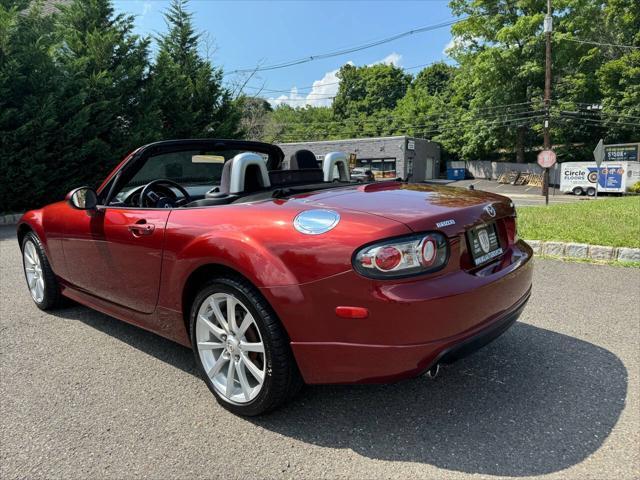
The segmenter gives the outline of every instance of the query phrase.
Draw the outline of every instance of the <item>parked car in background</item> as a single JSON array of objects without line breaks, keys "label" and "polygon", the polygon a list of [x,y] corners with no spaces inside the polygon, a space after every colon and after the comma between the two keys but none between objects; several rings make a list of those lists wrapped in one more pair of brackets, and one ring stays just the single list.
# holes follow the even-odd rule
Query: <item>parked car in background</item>
[{"label": "parked car in background", "polygon": [[396,181],[359,184],[350,179],[346,154],[337,152],[327,154],[320,169],[313,154],[306,150],[293,153],[287,169],[281,169],[284,155],[278,146],[254,142],[222,140],[177,140],[147,144],[127,156],[96,190],[83,186],[68,193],[66,199],[26,213],[19,222],[18,233],[28,290],[37,307],[46,310],[59,306],[63,296],[192,348],[195,362],[211,392],[224,407],[240,415],[256,415],[271,410],[293,396],[302,384],[392,382],[426,373],[436,375],[440,364],[457,360],[502,334],[518,317],[530,297],[532,277],[532,249],[517,236],[515,208],[508,198],[485,192]]},{"label": "parked car in background", "polygon": [[372,171],[368,169],[360,167],[355,167],[351,172],[351,180],[358,182],[371,182],[376,181],[376,177]]},{"label": "parked car in background", "polygon": [[366,170],[365,168],[357,167],[351,170],[351,179],[354,181],[358,182],[362,182],[369,181],[369,175],[367,175]]}]

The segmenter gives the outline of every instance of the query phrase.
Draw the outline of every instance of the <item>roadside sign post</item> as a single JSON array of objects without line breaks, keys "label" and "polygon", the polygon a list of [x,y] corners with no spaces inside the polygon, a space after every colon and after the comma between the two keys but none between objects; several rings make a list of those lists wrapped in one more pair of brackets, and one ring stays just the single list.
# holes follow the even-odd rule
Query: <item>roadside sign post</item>
[{"label": "roadside sign post", "polygon": [[[593,152],[594,159],[597,166],[597,171],[595,193],[596,200],[598,196],[600,173],[600,167],[603,160],[605,156],[605,152],[603,139],[600,139],[596,147]],[[606,179],[605,181],[605,187],[606,185]]]},{"label": "roadside sign post", "polygon": [[538,155],[537,160],[538,165],[544,169],[544,184],[548,188],[543,188],[543,192],[545,196],[545,204],[548,205],[549,203],[549,193],[548,184],[550,176],[550,172],[549,169],[555,165],[556,161],[556,153],[552,150],[551,149],[541,151]]}]

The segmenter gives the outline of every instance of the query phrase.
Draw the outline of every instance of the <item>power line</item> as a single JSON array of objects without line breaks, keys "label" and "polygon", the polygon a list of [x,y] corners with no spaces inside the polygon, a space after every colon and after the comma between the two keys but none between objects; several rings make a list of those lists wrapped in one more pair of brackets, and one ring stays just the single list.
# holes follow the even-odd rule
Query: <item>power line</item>
[{"label": "power line", "polygon": [[267,71],[289,67],[317,60],[330,58],[347,54],[371,48],[403,38],[412,35],[431,31],[449,26],[467,19],[469,17],[465,17],[458,19],[450,20],[437,24],[421,27],[396,34],[379,40],[356,46],[334,51],[313,55],[266,66],[251,68],[241,68],[233,70],[225,74],[224,76],[241,73],[253,73],[263,71]]},{"label": "power line", "polygon": [[[503,123],[539,117],[543,110],[529,110],[496,114],[491,114],[487,116],[476,116],[472,118],[454,118],[452,114],[447,118],[442,118],[442,116],[434,116],[424,119],[425,121],[438,122],[442,124],[434,129],[439,130],[444,127],[442,125],[451,120],[455,120],[456,124],[463,124],[473,122],[485,121],[491,123]],[[384,118],[378,119],[350,119],[325,122],[312,123],[309,127],[314,128],[335,128],[344,130],[354,128],[366,128],[367,125],[372,128],[385,126],[389,126],[388,122],[383,126]],[[392,122],[391,126],[397,127],[403,125],[414,128],[423,127],[434,127],[433,124],[424,124],[420,125],[412,124],[407,125],[400,122],[394,125]],[[294,126],[299,127],[303,126],[302,124],[292,123],[275,123],[270,125],[276,127]],[[526,115],[521,118],[520,115]],[[404,120],[400,118],[396,120]]]},{"label": "power line", "polygon": [[640,46],[617,44],[599,42],[583,40],[561,36],[557,37],[561,40],[565,40],[577,43],[584,44],[589,44],[599,46],[603,46],[623,48],[632,49],[640,49]]},{"label": "power line", "polygon": [[563,110],[559,113],[563,114],[576,115],[595,115],[611,117],[623,117],[631,119],[636,119],[640,120],[640,116],[629,115],[625,114],[616,114],[599,110],[595,111],[569,111]]},{"label": "power line", "polygon": [[[320,83],[309,86],[301,87],[292,87],[288,89],[271,89],[255,86],[247,85],[242,88],[248,88],[257,90],[262,91],[276,93],[290,93],[294,88],[298,91],[333,85],[337,85],[341,82],[339,81],[335,82]],[[450,59],[442,59],[437,61],[413,66],[404,68],[401,70],[407,71],[425,67],[454,60]]]},{"label": "power line", "polygon": [[[516,110],[521,110],[524,108],[531,108],[535,103],[540,104],[540,101],[523,102],[482,107],[466,112],[473,113],[476,118],[482,118],[477,115],[483,112],[487,112],[488,118],[495,116],[507,115],[523,113],[528,113],[525,111],[497,112],[492,110],[503,109],[507,109],[516,107]],[[321,122],[313,122],[314,126],[320,125],[343,124],[350,122],[359,123],[371,123],[385,121],[391,121],[405,118],[400,115],[388,115],[376,119],[356,118],[349,118],[341,120],[332,120]],[[446,117],[453,118],[453,114],[446,112],[429,117],[434,120],[441,119]],[[297,122],[286,122],[284,123],[272,124],[281,126],[290,125],[297,126],[301,124]],[[261,122],[262,126],[270,122]],[[531,111],[538,111],[536,110],[528,110]]]},{"label": "power line", "polygon": [[[443,127],[434,128],[430,125],[426,124],[405,124],[395,126],[390,129],[383,129],[386,134],[391,134],[409,130],[419,130],[419,134],[427,134],[441,132]],[[546,115],[543,112],[537,115],[519,118],[515,118],[501,121],[496,121],[490,126],[508,126],[516,123],[520,126],[525,124],[532,120],[542,118]],[[329,131],[327,130],[322,132],[324,137],[331,135],[336,136],[344,136],[354,133],[344,129],[340,131]],[[278,138],[300,139],[300,134],[288,133],[281,133],[274,136]],[[368,133],[362,132],[358,135],[364,135],[364,139]],[[375,132],[371,132],[371,135],[379,135]],[[429,129],[425,130],[424,127],[432,127]]]},{"label": "power line", "polygon": [[617,125],[632,126],[637,127],[637,123],[626,122],[620,121],[613,121],[609,119],[597,119],[580,117],[572,115],[563,114],[561,112],[560,117],[569,120],[581,121],[595,123],[602,125],[606,125],[608,126],[613,125]]},{"label": "power line", "polygon": [[[275,98],[270,100],[277,101],[282,103],[295,102],[304,102],[313,100],[334,99],[337,95],[330,95],[328,96],[315,96],[311,98],[303,97],[305,98],[291,98],[281,99]],[[263,97],[252,97],[255,98],[263,99],[268,101],[270,99],[266,99]],[[318,93],[313,95],[323,95]]]},{"label": "power line", "polygon": [[[423,135],[441,132],[447,128],[446,121],[454,119],[457,123],[465,123],[483,121],[487,122],[489,128],[494,127],[518,125],[522,126],[547,116],[544,110],[530,110],[515,112],[503,113],[465,119],[458,119],[448,118],[441,121],[441,125],[436,126],[427,123],[417,124],[402,123],[394,125],[381,125],[379,118],[377,123],[366,128],[366,123],[376,122],[376,120],[354,119],[352,120],[360,120],[348,125],[340,121],[324,123],[326,130],[318,132],[320,137],[353,135],[355,131],[359,131],[358,135],[369,135],[362,129],[378,130],[378,132],[370,132],[371,135],[378,135],[380,131],[389,134],[411,130],[418,130]],[[603,127],[605,123],[610,126],[614,125],[635,126],[635,123],[599,119],[581,118],[552,111],[554,119],[565,121],[582,122],[584,126]],[[285,133],[276,134],[277,138],[298,140],[305,133]],[[283,126],[292,124],[275,124],[275,126]],[[312,124],[311,127],[316,127],[320,124]],[[293,124],[299,126],[300,124]]]},{"label": "power line", "polygon": [[[536,110],[527,112],[513,112],[511,117],[500,119],[501,115],[494,117],[482,117],[478,118],[457,120],[456,123],[465,123],[483,120],[489,123],[488,127],[510,126],[516,124],[521,127],[534,120],[542,119],[546,116],[544,110]],[[410,130],[419,130],[419,133],[424,134],[438,133],[447,128],[446,125],[440,125],[435,127],[431,124],[402,124],[392,125],[390,130],[381,125],[377,125],[386,134],[395,133]],[[612,122],[605,120],[600,120],[584,118],[580,118],[558,114],[554,114],[555,120],[587,122],[584,126],[602,127],[606,123],[616,125],[635,126],[635,124],[626,122]],[[357,135],[364,135],[366,139],[367,132],[363,132],[364,125],[352,124],[354,125],[342,125],[341,128],[332,130],[328,129],[317,133],[321,133],[320,137],[350,135],[354,133],[354,128],[360,131]],[[298,140],[303,133],[283,133],[276,134],[277,138]],[[371,135],[378,135],[379,133],[371,131]],[[376,125],[368,128],[375,130]]]}]

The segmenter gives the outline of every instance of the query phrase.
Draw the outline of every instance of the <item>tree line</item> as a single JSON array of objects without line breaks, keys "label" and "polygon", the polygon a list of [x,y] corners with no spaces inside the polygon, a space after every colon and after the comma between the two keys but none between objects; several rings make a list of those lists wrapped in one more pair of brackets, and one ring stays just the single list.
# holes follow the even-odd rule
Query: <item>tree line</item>
[{"label": "tree line", "polygon": [[[542,131],[546,110],[543,102],[545,61],[543,24],[547,0],[451,0],[450,6],[454,14],[462,19],[452,27],[454,41],[448,52],[455,66],[442,62],[429,65],[413,76],[393,65],[354,66],[345,64],[337,74],[340,80],[338,91],[330,107],[294,107],[282,105],[274,109],[262,101],[255,102],[251,134],[269,141],[321,140],[350,137],[404,134],[433,139],[441,144],[449,159],[499,159],[522,162],[534,160],[543,143]],[[607,143],[639,142],[640,135],[640,2],[636,0],[554,0],[553,65],[553,97],[549,111],[552,141],[561,161],[592,159],[591,152],[600,137]]]},{"label": "tree line", "polygon": [[[263,98],[232,92],[223,85],[223,71],[202,53],[205,40],[194,29],[186,0],[174,0],[165,14],[167,30],[157,36],[155,53],[151,51],[151,38],[134,33],[134,16],[116,13],[110,0],[74,0],[60,4],[56,13],[48,14],[37,0],[0,0],[0,211],[19,211],[61,198],[70,188],[84,184],[96,185],[126,153],[143,144],[161,139],[206,137],[251,139],[280,142],[405,134],[432,139],[442,144],[447,159],[500,159],[531,162],[542,145],[544,66],[544,39],[542,28],[547,0],[450,0],[450,8],[461,20],[452,27],[454,41],[448,53],[454,64],[434,63],[413,74],[393,65],[355,66],[347,63],[338,71],[339,87],[331,106],[295,108],[284,104],[275,108]],[[553,67],[554,95],[550,110],[552,139],[561,160],[589,160],[591,150],[601,136],[608,143],[640,141],[640,3],[636,0],[554,0]]]},{"label": "tree line", "polygon": [[149,142],[171,138],[215,137],[232,138],[240,136],[240,112],[229,91],[222,86],[222,72],[200,53],[201,36],[193,29],[191,14],[186,10],[184,1],[175,0],[165,14],[167,30],[157,38],[157,53],[152,60],[150,50],[151,39],[134,34],[134,16],[115,13],[110,0],[79,0],[59,4],[56,14],[45,13],[42,2],[0,0],[0,170],[2,177],[0,192],[0,211],[17,211],[59,199],[71,188],[85,184],[94,186],[132,149]]}]

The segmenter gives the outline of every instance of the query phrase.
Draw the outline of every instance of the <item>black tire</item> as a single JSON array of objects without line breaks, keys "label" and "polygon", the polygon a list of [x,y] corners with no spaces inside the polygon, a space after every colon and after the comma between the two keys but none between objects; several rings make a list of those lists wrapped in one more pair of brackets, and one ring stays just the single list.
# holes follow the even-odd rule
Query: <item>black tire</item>
[{"label": "black tire", "polygon": [[581,187],[574,187],[572,191],[574,195],[579,196],[581,196],[584,192],[583,188]]},{"label": "black tire", "polygon": [[[240,277],[226,276],[211,280],[202,287],[193,302],[190,315],[190,335],[196,364],[202,377],[220,405],[234,414],[245,416],[254,416],[266,413],[278,407],[296,395],[304,384],[290,348],[288,336],[268,303],[250,283]],[[266,367],[266,374],[260,393],[250,402],[241,404],[231,403],[216,391],[202,364],[197,347],[196,334],[196,318],[203,301],[215,293],[233,294],[247,307],[255,320],[264,344]]]},{"label": "black tire", "polygon": [[32,299],[38,308],[45,311],[57,308],[63,305],[63,298],[60,292],[60,287],[55,275],[50,265],[43,246],[38,236],[33,232],[28,232],[23,238],[21,246],[23,265],[23,270],[25,274],[25,280],[27,280],[27,285],[29,288],[25,267],[24,249],[28,242],[33,243],[36,252],[39,258],[42,272],[42,277],[44,281],[44,292],[42,300],[38,302],[32,295]]},{"label": "black tire", "polygon": [[588,187],[586,191],[587,196],[594,197],[596,193],[596,189],[593,187]]}]

